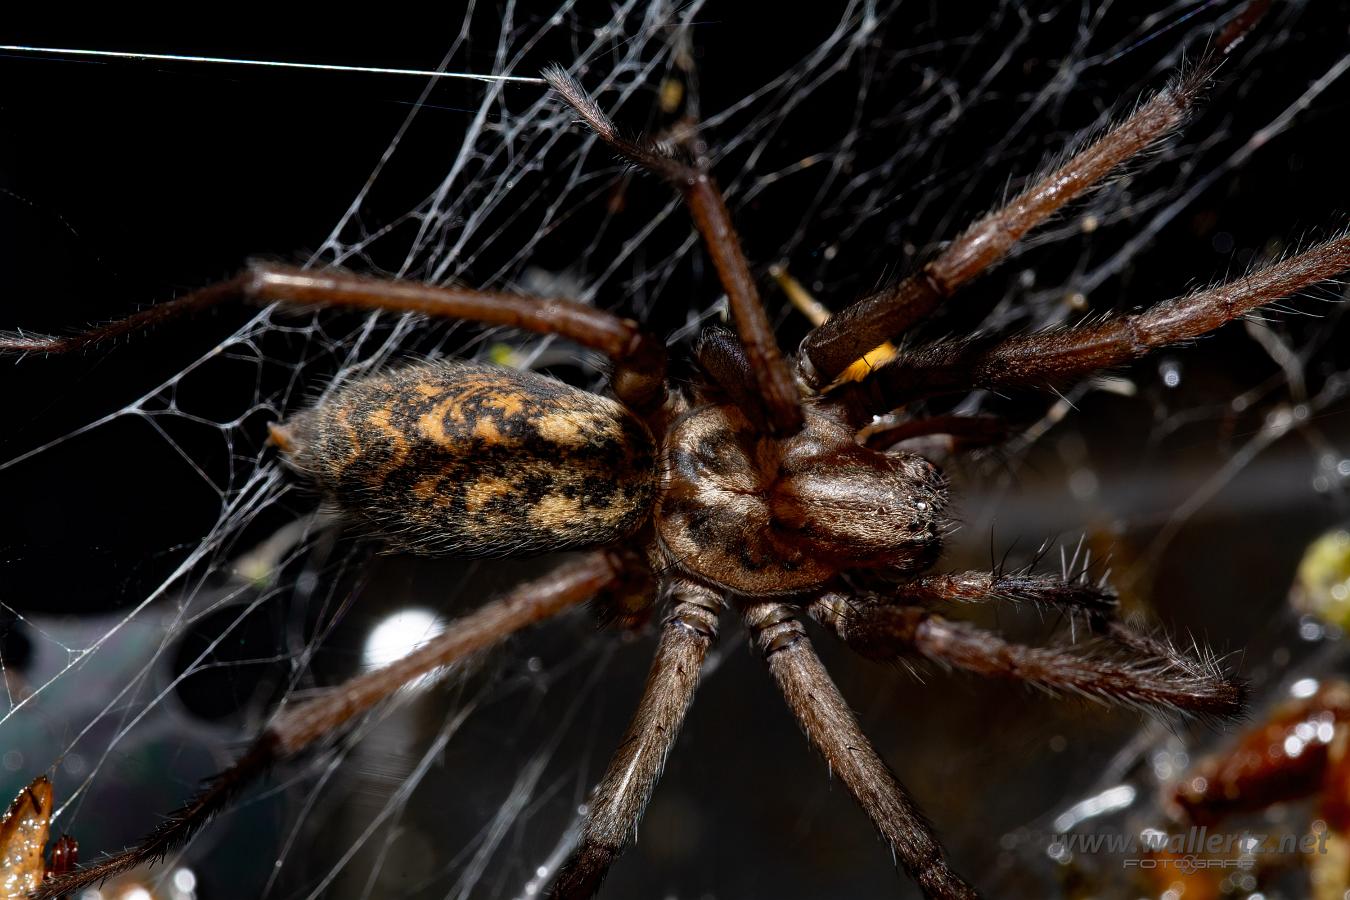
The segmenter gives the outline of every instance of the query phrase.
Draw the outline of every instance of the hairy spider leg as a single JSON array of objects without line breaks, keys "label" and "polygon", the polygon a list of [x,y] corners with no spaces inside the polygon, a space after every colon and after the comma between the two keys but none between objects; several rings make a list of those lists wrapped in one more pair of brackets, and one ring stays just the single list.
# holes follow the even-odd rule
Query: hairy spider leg
[{"label": "hairy spider leg", "polygon": [[1305,252],[1270,265],[1240,279],[1166,301],[1140,313],[1107,319],[1095,323],[990,341],[970,340],[945,341],[914,349],[898,359],[873,371],[868,379],[842,388],[842,392],[861,392],[861,409],[893,409],[922,397],[981,388],[1025,387],[1054,387],[1096,371],[1134,360],[1162,347],[1196,338],[1258,308],[1350,270],[1350,236],[1349,232],[1315,246]]},{"label": "hairy spider leg", "polygon": [[584,602],[618,580],[621,573],[613,555],[597,552],[577,557],[449,624],[443,634],[424,644],[408,656],[366,674],[359,675],[313,699],[280,709],[266,728],[232,766],[210,779],[199,793],[171,814],[138,845],[43,883],[32,895],[33,900],[58,900],[119,873],[158,860],[182,846],[217,813],[223,810],[244,788],[276,764],[297,756],[320,740],[340,733],[350,720],[392,696],[412,680],[499,644],[522,628],[557,615]]},{"label": "hairy spider leg", "polygon": [[1028,186],[1012,200],[971,225],[922,268],[893,287],[857,301],[808,334],[800,345],[799,360],[802,376],[812,388],[824,389],[853,363],[881,342],[897,337],[930,315],[963,285],[1002,260],[1025,234],[1064,206],[1101,183],[1107,176],[1181,127],[1193,105],[1216,70],[1219,62],[1239,43],[1264,12],[1269,0],[1254,0],[1228,25],[1200,65],[1152,97],[1119,123],[1068,156],[1066,161]]},{"label": "hairy spider leg", "polygon": [[773,434],[788,435],[798,432],[802,424],[801,397],[787,360],[782,355],[719,188],[707,172],[674,158],[644,141],[625,138],[577,81],[561,67],[551,66],[542,74],[551,86],[607,145],[631,162],[669,181],[680,190],[726,291],[735,327],[746,352],[759,393],[759,399]]},{"label": "hairy spider leg", "polygon": [[1013,604],[1029,603],[1043,608],[1071,614],[1086,614],[1094,625],[1094,630],[1102,631],[1105,623],[1114,619],[1119,611],[1116,595],[1109,589],[1079,580],[1064,580],[1024,573],[982,572],[961,572],[923,575],[894,586],[887,593],[890,602],[926,606],[967,603],[994,602]]},{"label": "hairy spider leg", "polygon": [[907,873],[920,886],[926,897],[948,900],[968,900],[977,896],[976,891],[951,869],[932,826],[869,742],[820,660],[790,606],[772,601],[747,606],[744,619],[782,694],[806,736],[866,812]]},{"label": "hairy spider leg", "polygon": [[[1230,720],[1244,713],[1247,690],[1243,681],[1226,675],[1213,661],[1188,659],[1167,644],[1124,634],[1123,628],[1109,632],[1114,637],[1119,630],[1124,641],[1098,643],[1086,649],[1074,646],[1032,647],[1010,642],[995,634],[961,622],[947,620],[922,607],[889,602],[889,598],[861,598],[831,592],[811,603],[810,614],[859,654],[877,661],[893,661],[913,652],[933,662],[985,676],[1015,679],[1054,694],[1072,694],[1106,704],[1175,712],[1218,720]],[[1122,644],[1131,652],[1121,655]]]},{"label": "hairy spider leg", "polygon": [[556,875],[547,895],[552,900],[586,900],[595,895],[613,863],[635,837],[638,826],[692,700],[706,654],[716,636],[722,601],[717,593],[692,582],[678,581],[673,585],[671,605],[637,711],[592,798],[578,845]]},{"label": "hairy spider leg", "polygon": [[665,396],[666,355],[663,343],[631,321],[574,300],[485,291],[376,278],[332,270],[309,270],[269,263],[254,263],[236,277],[147,308],[122,319],[73,334],[52,336],[0,331],[0,354],[70,353],[226,302],[273,301],[295,305],[326,306],[408,313],[512,327],[532,332],[557,335],[605,354],[614,362],[613,387],[616,397],[641,414],[660,406]]}]

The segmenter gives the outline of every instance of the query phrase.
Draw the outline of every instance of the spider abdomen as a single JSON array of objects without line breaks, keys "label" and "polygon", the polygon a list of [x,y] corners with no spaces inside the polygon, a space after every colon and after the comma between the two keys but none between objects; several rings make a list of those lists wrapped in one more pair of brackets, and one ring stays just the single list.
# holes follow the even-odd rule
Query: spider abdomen
[{"label": "spider abdomen", "polygon": [[498,555],[538,552],[610,543],[631,534],[648,516],[657,485],[654,443],[646,427],[620,404],[535,373],[464,361],[436,361],[407,366],[353,382],[277,429],[276,437],[291,464],[309,477],[343,514],[398,549],[425,554]]}]

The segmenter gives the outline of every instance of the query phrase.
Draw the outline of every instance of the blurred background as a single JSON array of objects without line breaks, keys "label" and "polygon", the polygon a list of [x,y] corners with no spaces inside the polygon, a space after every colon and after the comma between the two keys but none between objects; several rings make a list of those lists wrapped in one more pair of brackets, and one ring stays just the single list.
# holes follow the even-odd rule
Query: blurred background
[{"label": "blurred background", "polygon": [[[0,433],[0,601],[3,607],[0,787],[10,795],[43,770],[54,776],[61,828],[78,836],[86,859],[134,841],[256,733],[275,704],[348,678],[387,644],[417,638],[548,563],[432,561],[380,556],[325,526],[264,445],[267,427],[338,379],[397,360],[434,354],[479,355],[597,386],[602,361],[561,343],[459,326],[338,313],[227,308],[70,359],[6,361],[0,371],[6,414]],[[637,318],[681,350],[721,312],[719,288],[667,187],[624,170],[533,84],[0,53],[0,228],[5,326],[47,333],[110,317],[229,275],[251,256],[578,297]],[[778,262],[833,308],[906,273],[1086,131],[1117,118],[1196,56],[1235,3],[1065,3],[821,3],[791,13],[751,4],[450,4],[414,15],[102,20],[8,22],[7,44],[534,76],[548,61],[567,63],[626,128],[705,143],[786,349],[808,328],[766,274]],[[1162,353],[1060,396],[975,397],[966,402],[1029,426],[1028,437],[978,457],[948,461],[958,521],[942,569],[1026,564],[1046,545],[1044,570],[1083,542],[1131,611],[1214,647],[1253,680],[1259,712],[1294,680],[1340,672],[1339,627],[1289,606],[1298,563],[1315,539],[1344,522],[1350,469],[1341,291],[1333,285],[1191,346]],[[278,771],[173,862],[135,883],[155,897],[525,897],[566,849],[567,832],[631,714],[651,656],[652,635],[602,632],[582,613],[546,626],[359,727],[355,738]],[[1037,234],[926,326],[919,338],[1038,327],[1143,306],[1237,273],[1346,226],[1349,2],[1279,2],[1225,69],[1185,132]],[[1130,783],[1139,816],[1159,814],[1159,790],[1223,736],[933,671],[921,678],[851,658],[821,635],[816,644],[877,745],[937,824],[957,866],[994,896],[1139,896],[1169,889],[1046,854],[1046,822],[1116,784]],[[606,886],[611,897],[849,897],[914,895],[845,792],[826,778],[730,618],[638,840]],[[1031,642],[1063,624],[1001,608],[971,617]],[[1230,893],[1301,896],[1297,871],[1286,886],[1230,884]]]}]

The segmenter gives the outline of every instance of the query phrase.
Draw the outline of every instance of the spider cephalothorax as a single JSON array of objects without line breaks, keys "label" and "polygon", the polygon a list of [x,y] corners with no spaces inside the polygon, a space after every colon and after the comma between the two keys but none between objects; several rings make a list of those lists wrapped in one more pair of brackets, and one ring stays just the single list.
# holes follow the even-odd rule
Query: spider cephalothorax
[{"label": "spider cephalothorax", "polygon": [[674,422],[665,449],[665,486],[657,503],[656,527],[662,551],[680,568],[714,586],[751,596],[795,593],[821,586],[844,569],[877,567],[899,574],[925,569],[935,561],[940,547],[940,514],[946,502],[945,486],[934,465],[917,455],[877,453],[858,444],[853,430],[829,408],[806,405],[802,430],[785,440],[764,435],[735,405],[709,404],[692,409]]},{"label": "spider cephalothorax", "polygon": [[[855,381],[844,375],[881,343],[920,321],[979,272],[997,263],[1019,237],[1178,127],[1217,63],[1266,6],[1255,0],[1240,11],[1200,65],[968,229],[896,287],[863,299],[811,332],[793,357],[781,353],[720,194],[709,173],[649,142],[624,138],[576,82],[560,69],[545,73],[552,86],[603,141],[637,166],[668,179],[683,194],[725,290],[736,333],[710,330],[697,348],[700,377],[687,387],[668,378],[663,343],[633,322],[576,302],[257,265],[236,278],[81,335],[0,335],[0,352],[65,352],[230,298],[420,313],[555,334],[610,357],[612,400],[540,376],[475,363],[422,362],[353,380],[277,427],[272,436],[288,460],[346,519],[383,546],[426,553],[511,554],[570,548],[588,551],[462,618],[412,654],[309,700],[283,707],[239,760],[139,846],[41,887],[37,896],[55,898],[169,851],[271,765],[298,755],[413,681],[595,596],[606,597],[614,620],[641,623],[665,599],[656,656],[636,714],[591,801],[578,845],[555,875],[550,897],[575,900],[593,895],[635,831],[690,702],[724,608],[738,612],[801,728],[927,896],[969,898],[975,891],[951,869],[930,826],[866,738],[812,648],[802,621],[809,616],[862,655],[884,661],[913,658],[1109,703],[1223,719],[1242,712],[1245,688],[1205,653],[1189,656],[1122,623],[1107,589],[1022,573],[927,573],[938,557],[947,489],[931,462],[888,444],[937,435],[989,441],[1008,432],[980,417],[924,414],[923,399],[970,389],[1051,388],[1190,338],[1350,268],[1350,237],[1345,234],[1243,277],[1134,314],[1044,333],[979,341],[948,340],[909,349]],[[1058,646],[1025,646],[943,615],[957,601],[1035,603],[1088,621],[1092,640]],[[865,426],[886,413],[902,424],[890,435],[861,436]]]}]

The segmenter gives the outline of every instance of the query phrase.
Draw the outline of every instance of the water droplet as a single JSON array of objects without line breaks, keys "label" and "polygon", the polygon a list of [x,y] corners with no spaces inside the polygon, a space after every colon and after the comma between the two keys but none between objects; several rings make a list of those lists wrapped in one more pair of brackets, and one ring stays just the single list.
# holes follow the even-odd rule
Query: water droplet
[{"label": "water droplet", "polygon": [[1180,364],[1177,360],[1170,358],[1165,358],[1159,364],[1159,370],[1160,376],[1165,386],[1169,388],[1176,388],[1181,384],[1182,378],[1182,368]]}]

